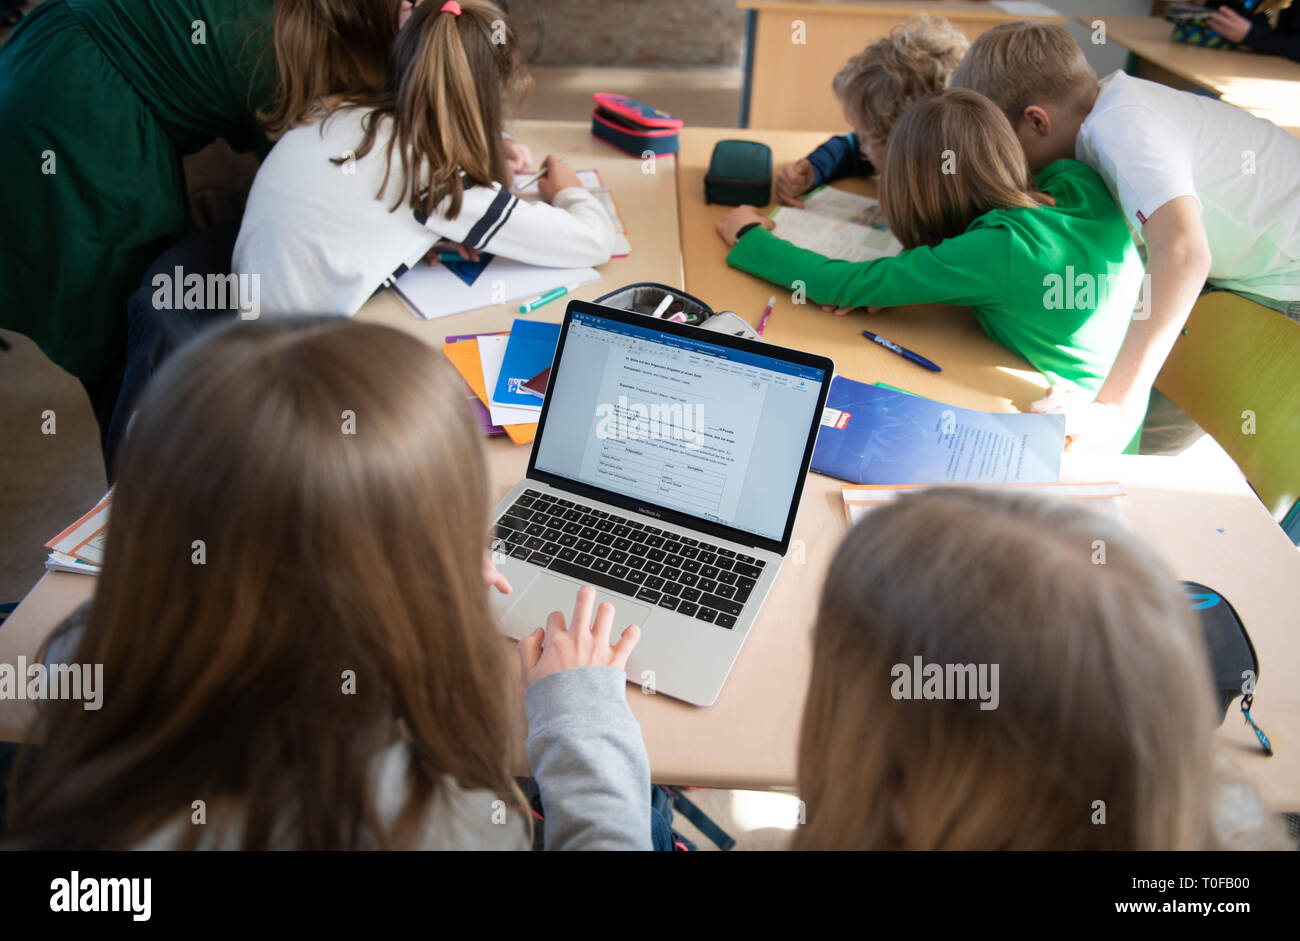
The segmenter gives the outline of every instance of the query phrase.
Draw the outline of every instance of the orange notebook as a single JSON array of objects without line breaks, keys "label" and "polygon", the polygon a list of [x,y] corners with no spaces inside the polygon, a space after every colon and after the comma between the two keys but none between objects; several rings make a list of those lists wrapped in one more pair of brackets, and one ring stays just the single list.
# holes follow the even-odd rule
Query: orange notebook
[{"label": "orange notebook", "polygon": [[[477,338],[443,344],[443,352],[474,393],[484,405],[488,406],[488,399],[480,361]],[[511,441],[518,445],[531,443],[534,439],[538,423],[502,425]]]}]

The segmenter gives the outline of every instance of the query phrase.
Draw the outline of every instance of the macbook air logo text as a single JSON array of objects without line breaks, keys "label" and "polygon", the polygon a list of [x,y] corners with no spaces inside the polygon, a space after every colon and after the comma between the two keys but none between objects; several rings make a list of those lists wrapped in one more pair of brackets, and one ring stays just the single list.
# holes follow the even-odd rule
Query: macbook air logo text
[{"label": "macbook air logo text", "polygon": [[596,436],[602,440],[661,441],[677,441],[690,450],[702,448],[704,444],[703,425],[703,404],[689,404],[680,402],[629,403],[626,396],[620,395],[617,403],[600,403],[596,409]]}]

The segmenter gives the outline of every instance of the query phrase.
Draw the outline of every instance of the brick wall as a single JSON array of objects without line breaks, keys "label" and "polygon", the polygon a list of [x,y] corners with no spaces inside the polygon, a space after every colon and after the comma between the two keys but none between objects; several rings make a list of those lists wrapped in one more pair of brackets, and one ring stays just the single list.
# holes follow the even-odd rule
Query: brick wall
[{"label": "brick wall", "polygon": [[531,63],[549,65],[701,66],[738,66],[742,63],[746,19],[733,0],[510,0],[507,6]]}]

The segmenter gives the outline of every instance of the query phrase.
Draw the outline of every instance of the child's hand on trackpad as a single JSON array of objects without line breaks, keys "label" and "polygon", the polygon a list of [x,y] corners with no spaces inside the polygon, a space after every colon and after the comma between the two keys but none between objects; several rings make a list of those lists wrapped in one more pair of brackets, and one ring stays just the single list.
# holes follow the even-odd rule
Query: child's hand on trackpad
[{"label": "child's hand on trackpad", "polygon": [[579,589],[571,621],[567,625],[563,614],[558,611],[550,613],[546,626],[523,638],[518,644],[524,688],[547,675],[564,670],[593,666],[609,666],[625,669],[628,658],[639,640],[640,630],[638,625],[629,625],[615,645],[610,644],[615,608],[607,602],[595,607],[595,590],[587,585]]}]

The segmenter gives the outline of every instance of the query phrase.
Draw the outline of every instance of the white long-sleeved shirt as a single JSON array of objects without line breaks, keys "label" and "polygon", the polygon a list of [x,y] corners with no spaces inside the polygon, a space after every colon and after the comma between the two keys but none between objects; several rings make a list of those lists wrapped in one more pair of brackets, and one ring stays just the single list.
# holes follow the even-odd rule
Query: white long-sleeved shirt
[{"label": "white long-sleeved shirt", "polygon": [[467,185],[456,219],[445,217],[446,200],[432,216],[415,213],[404,199],[395,211],[388,211],[402,187],[401,165],[395,154],[387,191],[377,199],[384,172],[390,119],[383,119],[374,146],[365,157],[335,164],[331,157],[350,157],[363,138],[362,109],[346,109],[321,122],[295,127],[280,139],[260,167],[248,200],[234,251],[234,271],[259,277],[261,311],[268,315],[311,314],[353,315],[393,275],[416,263],[440,238],[534,265],[561,267],[597,266],[608,260],[614,245],[615,228],[597,199],[580,186],[560,190],[551,205],[520,200],[498,185]]}]

